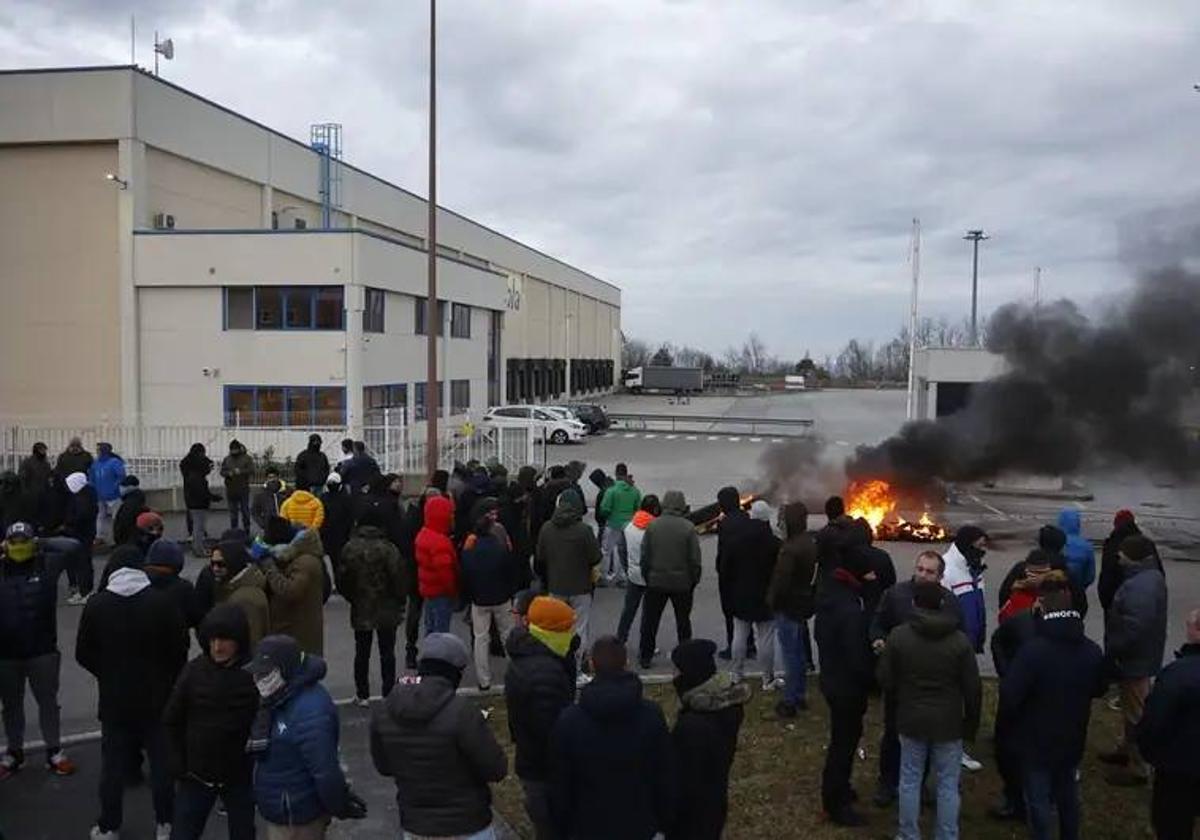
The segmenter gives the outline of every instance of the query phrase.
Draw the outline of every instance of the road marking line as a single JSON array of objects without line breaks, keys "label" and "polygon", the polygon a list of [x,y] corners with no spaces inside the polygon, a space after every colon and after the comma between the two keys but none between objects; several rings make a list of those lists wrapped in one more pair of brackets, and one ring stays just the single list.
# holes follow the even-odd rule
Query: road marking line
[{"label": "road marking line", "polygon": [[698,440],[698,436],[688,436],[687,435],[686,440],[690,441],[694,441]]},{"label": "road marking line", "polygon": [[658,437],[658,435],[656,434],[645,434],[643,439],[654,439]]},{"label": "road marking line", "polygon": [[738,437],[731,437],[727,439],[730,442],[740,442],[742,438]]},{"label": "road marking line", "polygon": [[707,439],[709,441],[716,441],[720,439],[716,436],[708,436]]},{"label": "road marking line", "polygon": [[1007,519],[1008,515],[1001,510],[995,507],[979,498],[979,496],[973,494],[968,497],[974,501],[987,509],[994,514],[1001,516]]},{"label": "road marking line", "polygon": [[783,439],[781,438],[775,438],[770,441],[770,442],[774,444],[778,444],[783,443]]},{"label": "road marking line", "polygon": [[672,435],[666,435],[665,438],[667,440],[673,440],[677,439],[678,435],[670,434]]},{"label": "road marking line", "polygon": [[762,438],[758,437],[753,437],[748,440],[753,443],[758,443],[762,442]]},{"label": "road marking line", "polygon": [[625,439],[631,439],[636,437],[638,436],[634,433],[628,433],[624,435]]}]

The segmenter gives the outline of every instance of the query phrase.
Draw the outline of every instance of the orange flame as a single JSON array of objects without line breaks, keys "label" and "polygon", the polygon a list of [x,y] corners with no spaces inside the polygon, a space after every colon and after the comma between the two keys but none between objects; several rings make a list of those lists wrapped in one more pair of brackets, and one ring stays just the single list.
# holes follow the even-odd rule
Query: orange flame
[{"label": "orange flame", "polygon": [[932,520],[928,511],[924,511],[916,523],[909,522],[896,513],[897,497],[888,482],[876,479],[851,483],[846,494],[846,512],[851,518],[863,518],[869,523],[876,538],[888,540],[906,540],[922,542],[939,542],[948,539],[948,531]]}]

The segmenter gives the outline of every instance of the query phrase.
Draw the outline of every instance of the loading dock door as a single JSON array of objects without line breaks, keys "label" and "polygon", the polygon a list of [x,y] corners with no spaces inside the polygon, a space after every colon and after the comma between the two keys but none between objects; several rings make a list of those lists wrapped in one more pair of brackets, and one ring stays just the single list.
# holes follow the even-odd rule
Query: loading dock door
[{"label": "loading dock door", "polygon": [[974,383],[956,382],[938,382],[936,388],[936,417],[942,417],[956,413],[964,408],[969,401]]}]

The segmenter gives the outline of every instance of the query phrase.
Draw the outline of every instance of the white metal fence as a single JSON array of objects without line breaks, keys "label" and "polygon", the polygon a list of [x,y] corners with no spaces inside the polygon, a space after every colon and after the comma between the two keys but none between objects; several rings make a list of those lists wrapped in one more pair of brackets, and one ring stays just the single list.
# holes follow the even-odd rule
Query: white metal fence
[{"label": "white metal fence", "polygon": [[[144,488],[155,489],[181,485],[179,462],[194,443],[202,443],[217,465],[228,452],[229,442],[239,439],[262,470],[269,464],[276,465],[287,478],[296,455],[306,448],[310,433],[322,435],[324,451],[333,465],[341,458],[340,441],[351,436],[347,428],[235,427],[211,426],[162,426],[101,422],[69,426],[37,426],[18,424],[0,424],[0,470],[17,470],[36,442],[46,443],[52,461],[75,436],[93,453],[98,442],[108,442],[127,463],[127,471],[138,476]],[[439,429],[439,466],[449,469],[455,461],[497,461],[512,471],[526,464],[544,465],[544,447],[530,429],[478,429],[468,425]],[[361,438],[384,473],[417,474],[425,472],[425,429],[385,423],[364,427]]]}]

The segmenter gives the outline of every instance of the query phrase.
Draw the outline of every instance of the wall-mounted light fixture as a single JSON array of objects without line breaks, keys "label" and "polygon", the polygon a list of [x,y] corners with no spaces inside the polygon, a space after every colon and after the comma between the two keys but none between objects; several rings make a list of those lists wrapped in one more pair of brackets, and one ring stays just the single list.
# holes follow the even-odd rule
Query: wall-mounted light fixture
[{"label": "wall-mounted light fixture", "polygon": [[118,185],[120,189],[125,190],[128,188],[128,181],[120,178],[115,174],[111,172],[105,174],[105,179]]}]

